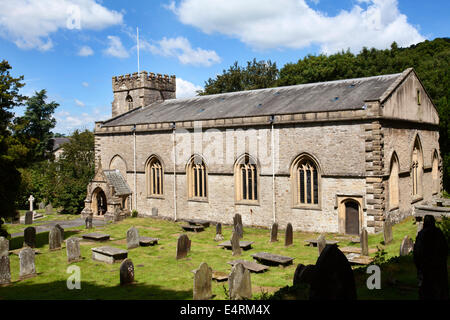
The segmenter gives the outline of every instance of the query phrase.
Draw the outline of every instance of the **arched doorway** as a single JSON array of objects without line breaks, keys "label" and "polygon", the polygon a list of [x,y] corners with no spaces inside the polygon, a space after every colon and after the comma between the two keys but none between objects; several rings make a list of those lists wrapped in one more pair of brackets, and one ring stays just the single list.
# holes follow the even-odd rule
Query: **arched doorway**
[{"label": "arched doorway", "polygon": [[107,201],[106,196],[104,192],[101,188],[96,188],[93,193],[92,198],[92,206],[91,208],[94,215],[103,215],[106,213],[107,209]]},{"label": "arched doorway", "polygon": [[345,202],[345,233],[348,234],[355,235],[359,235],[359,228],[360,230],[359,221],[359,204],[355,201],[351,201],[351,200]]}]

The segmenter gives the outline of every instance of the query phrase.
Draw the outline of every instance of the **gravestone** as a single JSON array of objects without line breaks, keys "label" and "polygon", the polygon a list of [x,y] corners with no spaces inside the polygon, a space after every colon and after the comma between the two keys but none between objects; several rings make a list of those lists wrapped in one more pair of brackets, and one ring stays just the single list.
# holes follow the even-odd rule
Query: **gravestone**
[{"label": "gravestone", "polygon": [[215,239],[213,240],[218,241],[222,241],[224,238],[222,234],[222,225],[221,223],[217,223],[216,228],[216,232]]},{"label": "gravestone", "polygon": [[326,240],[324,235],[322,234],[318,237],[317,244],[319,255],[320,257],[321,252],[322,252],[326,245]]},{"label": "gravestone", "polygon": [[252,297],[250,271],[244,267],[241,263],[237,263],[239,264],[234,265],[232,269],[228,279],[229,291],[229,296],[231,300],[251,299]]},{"label": "gravestone", "polygon": [[288,223],[287,226],[285,233],[285,246],[288,246],[293,244],[293,229],[291,223]]},{"label": "gravestone", "polygon": [[278,241],[277,237],[278,231],[278,225],[277,223],[273,223],[271,230],[271,240],[269,241],[273,242],[277,242]]},{"label": "gravestone", "polygon": [[241,254],[241,250],[239,240],[239,236],[237,232],[233,231],[231,241],[232,251],[232,255],[235,256],[240,256]]},{"label": "gravestone", "polygon": [[10,261],[9,256],[7,255],[3,255],[1,256],[0,257],[0,285],[5,285],[10,283],[11,281]]},{"label": "gravestone", "polygon": [[24,224],[29,225],[27,224],[32,224],[33,222],[33,213],[32,211],[28,211],[25,213],[25,217]]},{"label": "gravestone", "polygon": [[89,217],[86,217],[85,221],[85,225],[86,229],[91,229],[93,227],[92,224],[93,220],[92,216],[87,216]]},{"label": "gravestone", "polygon": [[310,287],[310,300],[356,300],[356,287],[353,272],[350,264],[344,254],[338,249],[337,245],[327,245],[319,257],[316,263],[316,272]]},{"label": "gravestone", "polygon": [[80,261],[82,260],[81,256],[80,247],[80,239],[75,237],[70,237],[66,242],[67,259],[69,263],[72,262]]},{"label": "gravestone", "polygon": [[183,234],[179,236],[177,243],[176,259],[181,259],[186,257],[188,252],[190,251],[191,244],[191,240],[189,239],[187,235]]},{"label": "gravestone", "polygon": [[38,205],[39,210],[41,210],[45,209],[45,204],[42,202],[41,201]]},{"label": "gravestone", "polygon": [[311,285],[315,275],[316,269],[315,265],[310,265],[304,266],[303,264],[299,264],[296,269],[294,275],[293,281],[293,285],[297,285],[302,283],[306,284]]},{"label": "gravestone", "polygon": [[45,208],[45,213],[46,215],[50,215],[53,214],[53,208],[51,203],[49,203]]},{"label": "gravestone", "polygon": [[158,208],[153,207],[152,210],[152,216],[158,216]]},{"label": "gravestone", "polygon": [[61,233],[59,229],[56,226],[52,228],[51,229],[49,233],[49,250],[57,250],[61,249]]},{"label": "gravestone", "polygon": [[240,214],[235,214],[235,216],[233,218],[233,230],[238,233],[239,237],[239,238],[243,238],[243,229],[242,218]]},{"label": "gravestone", "polygon": [[33,248],[37,247],[36,246],[36,231],[35,227],[26,227],[24,231],[24,242],[23,246],[27,246]]},{"label": "gravestone", "polygon": [[193,300],[209,300],[212,296],[212,269],[204,262],[200,264],[198,269],[194,270]]},{"label": "gravestone", "polygon": [[368,233],[366,228],[364,227],[361,232],[360,237],[361,255],[364,256],[369,256],[368,237]]},{"label": "gravestone", "polygon": [[35,199],[31,194],[29,198],[28,199],[29,204],[30,202],[29,211],[33,212],[34,210],[34,201]]},{"label": "gravestone", "polygon": [[414,262],[416,266],[419,285],[419,299],[424,300],[449,300],[447,255],[448,257],[448,245],[447,240],[440,228],[436,227],[435,222],[435,218],[431,215],[425,215],[423,222],[423,227],[417,236],[413,251]]},{"label": "gravestone", "polygon": [[61,235],[61,243],[63,243],[64,239],[64,229],[58,224],[56,224],[55,227],[60,231]]},{"label": "gravestone", "polygon": [[139,233],[137,229],[138,228],[132,227],[127,231],[127,248],[130,249],[134,248],[139,247]]},{"label": "gravestone", "polygon": [[9,254],[9,240],[4,237],[0,237],[0,256],[8,256]]},{"label": "gravestone", "polygon": [[24,247],[19,253],[20,266],[20,270],[19,275],[21,279],[29,277],[36,275],[35,262],[35,254],[34,250],[29,247]]},{"label": "gravestone", "polygon": [[384,234],[384,244],[388,244],[393,241],[392,228],[392,222],[388,219],[387,218],[384,222],[384,228],[383,226]]},{"label": "gravestone", "polygon": [[127,258],[121,263],[120,268],[120,285],[125,285],[132,284],[134,281],[134,266],[131,260]]},{"label": "gravestone", "polygon": [[403,239],[400,248],[400,256],[405,256],[412,252],[414,247],[414,243],[412,239],[410,237],[406,235]]},{"label": "gravestone", "polygon": [[122,261],[128,257],[128,251],[126,250],[108,246],[103,246],[101,247],[93,248],[91,249],[92,255],[92,259],[98,261],[105,262],[111,264]]}]

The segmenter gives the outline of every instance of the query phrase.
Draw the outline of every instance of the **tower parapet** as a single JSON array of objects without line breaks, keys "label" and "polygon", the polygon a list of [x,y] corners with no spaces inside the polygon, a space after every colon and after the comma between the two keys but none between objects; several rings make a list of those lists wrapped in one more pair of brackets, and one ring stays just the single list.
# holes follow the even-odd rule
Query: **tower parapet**
[{"label": "tower parapet", "polygon": [[138,107],[142,107],[150,104],[156,101],[176,98],[176,78],[174,74],[173,76],[150,73],[143,71],[139,75],[137,73],[115,76],[112,79],[112,85],[114,97],[114,101],[112,103],[112,117],[122,114]]}]

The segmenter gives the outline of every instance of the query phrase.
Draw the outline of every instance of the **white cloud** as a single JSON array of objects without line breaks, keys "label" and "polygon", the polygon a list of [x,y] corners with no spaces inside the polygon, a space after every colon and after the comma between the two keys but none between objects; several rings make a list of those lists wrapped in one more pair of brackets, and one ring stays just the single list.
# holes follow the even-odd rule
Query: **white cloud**
[{"label": "white cloud", "polygon": [[81,56],[89,56],[94,54],[94,51],[88,46],[83,46],[83,48],[82,46],[78,52],[78,55]]},{"label": "white cloud", "polygon": [[36,48],[42,51],[47,51],[53,47],[53,43],[50,36],[59,30],[84,29],[100,30],[123,22],[123,15],[116,11],[110,10],[93,0],[17,0],[13,1],[7,0],[0,0],[0,36],[12,41],[20,48],[25,49],[31,49]]},{"label": "white cloud", "polygon": [[83,87],[88,87],[89,85],[89,83],[87,82],[83,82],[81,83]]},{"label": "white cloud", "polygon": [[105,120],[111,117],[110,110],[110,108],[104,107],[101,108],[97,107],[93,109],[91,113],[84,112],[81,114],[73,114],[67,111],[62,110],[54,114],[57,121],[55,129],[52,131],[60,133],[70,134],[76,129],[84,130],[87,129],[92,130],[94,126],[95,121],[100,121]]},{"label": "white cloud", "polygon": [[[331,53],[348,48],[355,53],[363,47],[387,48],[395,40],[399,46],[406,46],[425,40],[415,27],[408,23],[406,16],[399,11],[397,0],[359,0],[350,11],[342,10],[335,16],[329,16],[308,6],[305,0],[232,0],[222,1],[200,0],[183,0],[177,5],[173,2],[166,7],[177,15],[179,20],[185,24],[195,26],[206,34],[219,33],[234,37],[256,49],[287,48],[297,49],[319,44],[323,53]],[[359,4],[364,3],[365,10]]]},{"label": "white cloud", "polygon": [[179,98],[185,98],[192,97],[197,95],[196,91],[198,90],[202,90],[203,88],[181,78],[176,78],[176,97]]},{"label": "white cloud", "polygon": [[125,58],[129,57],[129,53],[128,52],[124,47],[119,37],[115,36],[108,36],[107,39],[108,37],[109,46],[102,52],[107,55],[119,58]]},{"label": "white cloud", "polygon": [[221,61],[221,60],[217,53],[213,50],[206,50],[199,48],[192,48],[191,44],[188,39],[183,37],[169,38],[164,37],[161,41],[157,41],[155,45],[147,42],[145,40],[140,43],[141,50],[147,50],[155,54],[156,54],[168,57],[174,57],[178,59],[180,63],[198,66],[210,66]]},{"label": "white cloud", "polygon": [[74,99],[74,100],[76,104],[77,105],[81,107],[84,107],[85,105],[86,104],[81,101],[77,99]]}]

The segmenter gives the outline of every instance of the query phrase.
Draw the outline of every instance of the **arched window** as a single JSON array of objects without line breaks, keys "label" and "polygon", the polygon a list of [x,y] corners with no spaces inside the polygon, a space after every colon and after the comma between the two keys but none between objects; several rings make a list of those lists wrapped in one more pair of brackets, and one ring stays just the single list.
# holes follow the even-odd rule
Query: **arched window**
[{"label": "arched window", "polygon": [[412,186],[412,193],[413,197],[420,197],[422,194],[422,187],[423,165],[423,157],[421,145],[418,136],[415,141],[413,150],[412,159],[411,170],[412,182],[411,180]]},{"label": "arched window", "polygon": [[207,198],[207,173],[206,166],[201,156],[195,156],[191,158],[191,159],[188,165],[187,170],[188,194],[189,198],[193,199],[198,198]]},{"label": "arched window", "polygon": [[432,168],[432,194],[435,194],[439,192],[440,190],[439,168],[439,159],[437,151],[435,151],[433,155]]},{"label": "arched window", "polygon": [[258,172],[257,168],[256,163],[252,158],[246,155],[239,159],[236,163],[235,168],[235,181],[236,197],[236,201],[258,201]]},{"label": "arched window", "polygon": [[391,210],[399,207],[399,162],[397,157],[395,153],[394,153],[391,160],[390,170],[389,181],[389,207]]},{"label": "arched window", "polygon": [[132,110],[133,108],[133,99],[129,93],[128,93],[126,97],[126,101],[128,108],[128,110]]},{"label": "arched window", "polygon": [[157,157],[152,157],[148,162],[146,168],[147,187],[147,191],[149,196],[163,196],[163,178],[164,172],[161,163]]},{"label": "arched window", "polygon": [[302,156],[297,158],[292,168],[291,175],[291,180],[293,181],[294,199],[294,205],[319,205],[319,194],[320,176],[317,165],[310,157],[306,156]]}]

